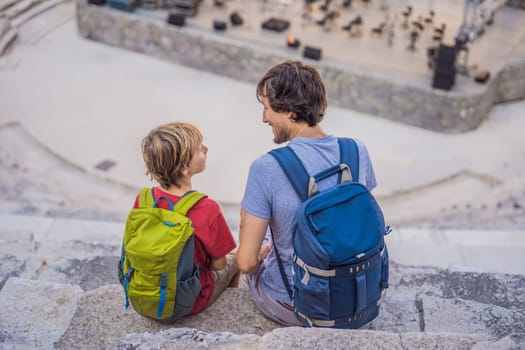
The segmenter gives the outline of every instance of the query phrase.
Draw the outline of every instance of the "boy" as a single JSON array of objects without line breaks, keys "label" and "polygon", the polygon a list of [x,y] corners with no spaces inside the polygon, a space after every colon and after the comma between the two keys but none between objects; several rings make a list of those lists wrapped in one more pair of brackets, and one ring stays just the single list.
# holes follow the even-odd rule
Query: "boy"
[{"label": "boy", "polygon": [[[160,126],[152,130],[142,141],[142,149],[143,157],[148,173],[160,186],[154,187],[153,192],[154,200],[163,196],[168,197],[174,204],[186,193],[192,189],[191,179],[195,175],[204,171],[208,148],[202,143],[203,137],[200,131],[193,124],[181,122],[172,122]],[[195,314],[203,310],[217,299],[220,294],[229,286],[237,287],[239,273],[235,261],[233,254],[229,254],[236,246],[233,236],[217,202],[210,198],[204,198],[186,213],[192,221],[195,231],[195,263],[202,268],[200,273],[201,289],[190,314]],[[169,202],[160,198],[157,206],[169,210]],[[135,201],[134,208],[138,208],[138,195]]]}]

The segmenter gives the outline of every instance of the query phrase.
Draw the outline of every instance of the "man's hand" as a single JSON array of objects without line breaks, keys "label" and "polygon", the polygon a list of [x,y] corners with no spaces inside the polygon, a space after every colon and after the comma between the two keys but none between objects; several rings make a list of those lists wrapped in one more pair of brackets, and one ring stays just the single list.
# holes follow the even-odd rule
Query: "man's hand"
[{"label": "man's hand", "polygon": [[260,250],[259,255],[259,261],[260,261],[264,260],[269,253],[269,252],[271,248],[272,241],[270,240],[269,240],[264,244],[263,244]]}]

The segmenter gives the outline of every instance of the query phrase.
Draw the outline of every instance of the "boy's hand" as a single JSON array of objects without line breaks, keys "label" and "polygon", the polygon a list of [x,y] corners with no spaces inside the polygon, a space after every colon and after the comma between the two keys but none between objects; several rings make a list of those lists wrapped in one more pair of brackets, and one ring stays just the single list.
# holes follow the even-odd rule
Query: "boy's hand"
[{"label": "boy's hand", "polygon": [[226,265],[227,264],[227,260],[226,256],[225,256],[218,259],[210,259],[209,268],[212,271],[219,271],[223,269]]}]

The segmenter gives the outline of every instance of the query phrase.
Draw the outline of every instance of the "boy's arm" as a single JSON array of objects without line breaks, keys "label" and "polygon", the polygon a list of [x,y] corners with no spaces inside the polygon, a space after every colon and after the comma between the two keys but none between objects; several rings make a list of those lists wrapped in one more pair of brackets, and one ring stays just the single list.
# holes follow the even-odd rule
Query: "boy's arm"
[{"label": "boy's arm", "polygon": [[241,215],[239,239],[240,242],[238,251],[236,256],[236,260],[239,270],[244,273],[250,273],[255,271],[261,259],[267,254],[267,250],[264,252],[261,251],[261,247],[267,228],[269,220],[255,216],[241,209]]}]

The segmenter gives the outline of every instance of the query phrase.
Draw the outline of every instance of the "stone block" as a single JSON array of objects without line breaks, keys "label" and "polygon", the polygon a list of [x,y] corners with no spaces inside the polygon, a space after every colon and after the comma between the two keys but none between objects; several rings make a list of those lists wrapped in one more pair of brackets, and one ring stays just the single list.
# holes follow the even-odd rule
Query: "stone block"
[{"label": "stone block", "polygon": [[239,335],[227,332],[212,332],[208,333],[189,328],[172,328],[153,333],[148,332],[144,333],[135,333],[126,335],[113,350],[135,349],[139,348],[143,350],[176,349],[180,350],[207,349],[211,348],[226,349],[228,348],[242,350],[250,350],[255,348],[260,337],[255,335]]},{"label": "stone block", "polygon": [[445,269],[452,265],[464,265],[464,260],[459,246],[447,245],[435,245],[411,243],[392,243],[388,245],[390,259],[400,264],[410,265],[431,266],[436,266]]},{"label": "stone block", "polygon": [[419,298],[423,310],[424,324],[425,332],[470,333],[490,335],[499,339],[514,333],[521,333],[525,328],[525,309],[511,310],[501,307],[457,299],[444,299],[425,296]]},{"label": "stone block", "polygon": [[51,240],[47,240],[41,243],[37,252],[38,254],[46,257],[46,261],[51,264],[61,259],[71,257],[75,257],[78,259],[85,259],[97,256],[120,256],[121,248],[121,243],[115,243],[113,244],[109,243],[92,241],[88,239],[84,240],[58,241]]},{"label": "stone block", "polygon": [[469,349],[478,342],[489,340],[490,338],[482,335],[454,334],[396,333],[360,330],[347,330],[293,327],[284,329],[277,329],[263,336],[259,344],[259,349],[271,349],[275,350],[284,349],[352,349],[367,350],[386,349]]},{"label": "stone block", "polygon": [[410,293],[396,292],[389,290],[385,299],[380,308],[379,316],[361,329],[376,330],[396,333],[407,332],[416,332],[420,331],[420,326],[419,313],[416,307],[414,294]]},{"label": "stone block", "polygon": [[281,326],[273,322],[260,313],[251,299],[247,290],[240,288],[226,290],[216,302],[200,314],[188,317],[171,324],[165,324],[140,316],[131,307],[126,310],[124,306],[125,300],[121,285],[109,285],[85,293],[81,300],[77,311],[67,331],[56,345],[60,349],[70,349],[80,346],[84,349],[100,349],[117,345],[120,339],[127,334],[134,333],[153,332],[171,328],[189,327],[208,332],[231,332],[241,334],[254,334],[261,335]]},{"label": "stone block", "polygon": [[498,306],[509,309],[525,309],[525,276],[517,275],[453,271],[430,268],[412,267],[392,264],[390,270],[390,283],[391,287],[390,294],[408,293],[414,295],[414,300],[416,295],[430,295],[446,299],[454,299],[458,298],[463,300]]},{"label": "stone block", "polygon": [[469,350],[477,344],[482,343],[491,344],[494,342],[494,338],[485,335],[473,334],[451,333],[405,333],[399,334],[401,345],[401,349],[448,349],[461,350],[459,349]]},{"label": "stone block", "polygon": [[0,231],[0,254],[10,254],[19,256],[32,254],[36,251],[36,246],[33,233],[29,231],[11,230],[5,231]]},{"label": "stone block", "polygon": [[313,328],[290,327],[277,329],[261,337],[254,335],[238,335],[227,332],[213,332],[207,333],[189,328],[170,329],[157,332],[134,333],[124,336],[113,350],[137,349],[146,350],[191,349],[263,349],[286,350],[291,349],[314,350],[321,349],[325,350],[340,349],[459,349],[470,349],[477,344],[489,345],[494,344],[494,339],[482,335],[462,334],[394,333],[374,331],[352,330],[340,330]]},{"label": "stone block", "polygon": [[39,270],[45,263],[42,257],[35,255],[21,256],[17,256],[10,254],[0,254],[0,291],[8,279],[14,277],[18,277],[30,279],[35,278]]},{"label": "stone block", "polygon": [[480,342],[476,344],[472,347],[472,350],[498,350],[521,349],[525,349],[525,332],[518,334],[512,334],[501,339],[496,341],[488,341],[490,340]]},{"label": "stone block", "polygon": [[[516,274],[525,275],[525,247],[517,245],[515,246],[508,246],[504,247],[500,246],[488,246],[482,247],[464,246],[460,247],[461,253],[463,257],[465,266],[475,266],[483,271],[492,272],[501,272],[503,271],[510,274]],[[504,259],[492,258],[495,257],[500,257],[502,256],[506,257]]]},{"label": "stone block", "polygon": [[52,224],[54,219],[41,217],[37,217],[18,215],[0,214],[0,232],[7,232],[11,231],[24,232],[32,232],[34,240],[38,241],[42,241],[47,234]]},{"label": "stone block", "polygon": [[109,222],[88,220],[70,219],[55,219],[52,226],[51,225],[47,239],[59,242],[81,240],[114,244],[120,244],[122,240],[125,222]]},{"label": "stone block", "polygon": [[37,251],[39,255],[45,256],[48,263],[52,263],[63,258],[74,257],[81,259],[97,256],[120,256],[122,238],[124,229],[124,222],[110,222],[72,219],[55,219],[49,229],[45,239],[38,240],[39,246]]},{"label": "stone block", "polygon": [[117,264],[118,266],[119,256],[97,256],[84,259],[69,258],[65,258],[45,266],[39,274],[38,279],[52,282],[78,285],[85,291],[96,289],[102,286],[112,284],[118,283]]},{"label": "stone block", "polygon": [[2,308],[0,315],[0,327],[2,334],[3,342],[48,348],[52,347],[53,343],[59,340],[66,330],[74,314],[81,296],[83,292],[80,287],[18,278],[10,278],[6,283],[0,293],[0,304]]}]

